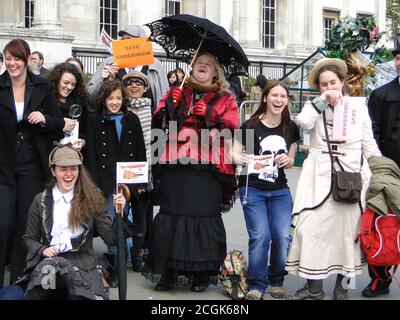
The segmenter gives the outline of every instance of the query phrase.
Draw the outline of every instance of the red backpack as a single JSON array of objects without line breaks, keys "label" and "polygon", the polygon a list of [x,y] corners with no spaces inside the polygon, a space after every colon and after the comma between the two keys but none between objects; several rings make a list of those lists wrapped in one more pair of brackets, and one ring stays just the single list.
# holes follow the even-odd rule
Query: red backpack
[{"label": "red backpack", "polygon": [[361,218],[361,231],[356,238],[360,239],[360,246],[365,255],[366,260],[377,278],[375,286],[380,278],[375,269],[374,266],[387,266],[386,273],[389,278],[394,278],[390,275],[388,270],[390,266],[394,266],[393,275],[400,263],[400,219],[389,210],[386,216],[378,215],[367,207]]}]

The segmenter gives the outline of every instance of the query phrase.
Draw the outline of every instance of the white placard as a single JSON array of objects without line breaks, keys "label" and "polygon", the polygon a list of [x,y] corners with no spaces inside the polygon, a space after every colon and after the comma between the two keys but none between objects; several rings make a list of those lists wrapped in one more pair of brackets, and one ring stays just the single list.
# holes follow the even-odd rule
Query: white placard
[{"label": "white placard", "polygon": [[273,164],[274,160],[272,155],[263,155],[261,156],[253,156],[253,158],[248,165],[248,174],[260,174],[260,173],[273,167]]},{"label": "white placard", "polygon": [[335,107],[334,110],[333,133],[332,139],[342,141],[350,140],[360,138],[361,134],[362,126],[362,108],[365,108],[366,101],[366,97],[344,97],[342,104]]},{"label": "white placard", "polygon": [[116,162],[116,174],[117,184],[148,184],[148,162]]},{"label": "white placard", "polygon": [[65,136],[64,138],[60,140],[60,143],[64,145],[69,143],[74,144],[79,138],[79,123],[77,120],[73,130],[69,132],[65,132]]}]

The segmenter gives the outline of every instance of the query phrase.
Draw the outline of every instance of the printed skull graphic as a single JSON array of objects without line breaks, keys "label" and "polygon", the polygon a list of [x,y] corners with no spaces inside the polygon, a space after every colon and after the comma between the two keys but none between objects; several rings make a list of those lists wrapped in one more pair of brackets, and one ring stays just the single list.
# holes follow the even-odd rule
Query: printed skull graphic
[{"label": "printed skull graphic", "polygon": [[275,161],[275,157],[279,154],[283,153],[287,153],[287,149],[285,140],[280,136],[276,135],[272,135],[263,139],[260,143],[261,150],[260,151],[260,155],[266,156],[267,155],[271,155],[270,159],[266,160],[266,165],[258,177],[259,179],[268,181],[273,183],[277,179],[279,174],[277,165]]}]

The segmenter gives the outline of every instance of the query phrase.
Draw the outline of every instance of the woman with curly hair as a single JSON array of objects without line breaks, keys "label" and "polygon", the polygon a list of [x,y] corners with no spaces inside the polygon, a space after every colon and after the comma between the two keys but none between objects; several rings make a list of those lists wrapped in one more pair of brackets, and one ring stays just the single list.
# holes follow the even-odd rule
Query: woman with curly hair
[{"label": "woman with curly hair", "polygon": [[[96,104],[97,112],[89,114],[88,120],[87,137],[87,153],[86,162],[89,170],[93,178],[108,200],[108,214],[114,217],[115,211],[112,206],[112,196],[115,192],[116,170],[116,162],[129,162],[146,161],[146,153],[144,139],[141,125],[138,116],[128,110],[129,102],[127,93],[120,80],[115,80],[105,81],[100,88]],[[138,231],[137,237],[144,236],[145,228],[146,201],[137,201],[145,196],[145,186],[130,185],[131,196],[131,206],[134,213],[133,217]],[[117,280],[115,272],[116,260],[116,247],[109,247],[107,258],[110,263],[110,287],[117,287]]]},{"label": "woman with curly hair", "polygon": [[[93,239],[95,231],[107,244],[116,244],[116,226],[107,214],[106,202],[100,189],[96,187],[82,163],[83,157],[81,153],[70,145],[58,145],[51,153],[49,157],[49,164],[53,177],[50,183],[43,192],[36,196],[30,208],[26,230],[23,238],[27,251],[25,272],[30,275],[25,294],[25,299],[108,299],[107,294],[103,286],[102,274],[96,269],[96,255],[93,248]],[[124,206],[126,201],[121,192],[113,196],[113,204]],[[124,225],[127,234],[131,227],[125,220]]]},{"label": "woman with curly hair", "polygon": [[[89,106],[89,98],[84,85],[82,73],[78,69],[76,66],[68,62],[64,62],[56,65],[52,70],[47,73],[46,77],[54,87],[58,100],[58,104],[64,117],[65,125],[63,131],[68,137],[73,129],[79,119],[79,139],[74,143],[74,147],[80,150],[85,146],[85,143],[87,115]],[[72,105],[79,105],[82,109],[81,115],[78,117],[73,116],[71,112],[73,108]]]}]

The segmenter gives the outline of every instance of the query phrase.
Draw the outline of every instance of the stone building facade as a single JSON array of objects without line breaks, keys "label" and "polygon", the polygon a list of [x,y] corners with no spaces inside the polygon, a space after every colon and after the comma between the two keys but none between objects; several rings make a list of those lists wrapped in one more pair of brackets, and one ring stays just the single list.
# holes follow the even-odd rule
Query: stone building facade
[{"label": "stone building facade", "polygon": [[[21,37],[28,41],[32,50],[42,51],[45,57],[45,65],[48,67],[71,56],[73,52],[86,52],[90,55],[105,55],[99,36],[102,26],[115,35],[117,29],[132,23],[143,24],[161,18],[166,14],[187,13],[207,18],[223,27],[238,40],[251,61],[260,61],[298,63],[314,52],[317,47],[323,46],[324,40],[339,16],[376,16],[381,31],[385,30],[386,4],[381,0],[352,1],[348,0],[69,0],[65,1],[55,0],[0,0],[0,49],[12,38]],[[163,49],[156,48],[161,54]],[[86,66],[92,70],[94,66]]]}]

